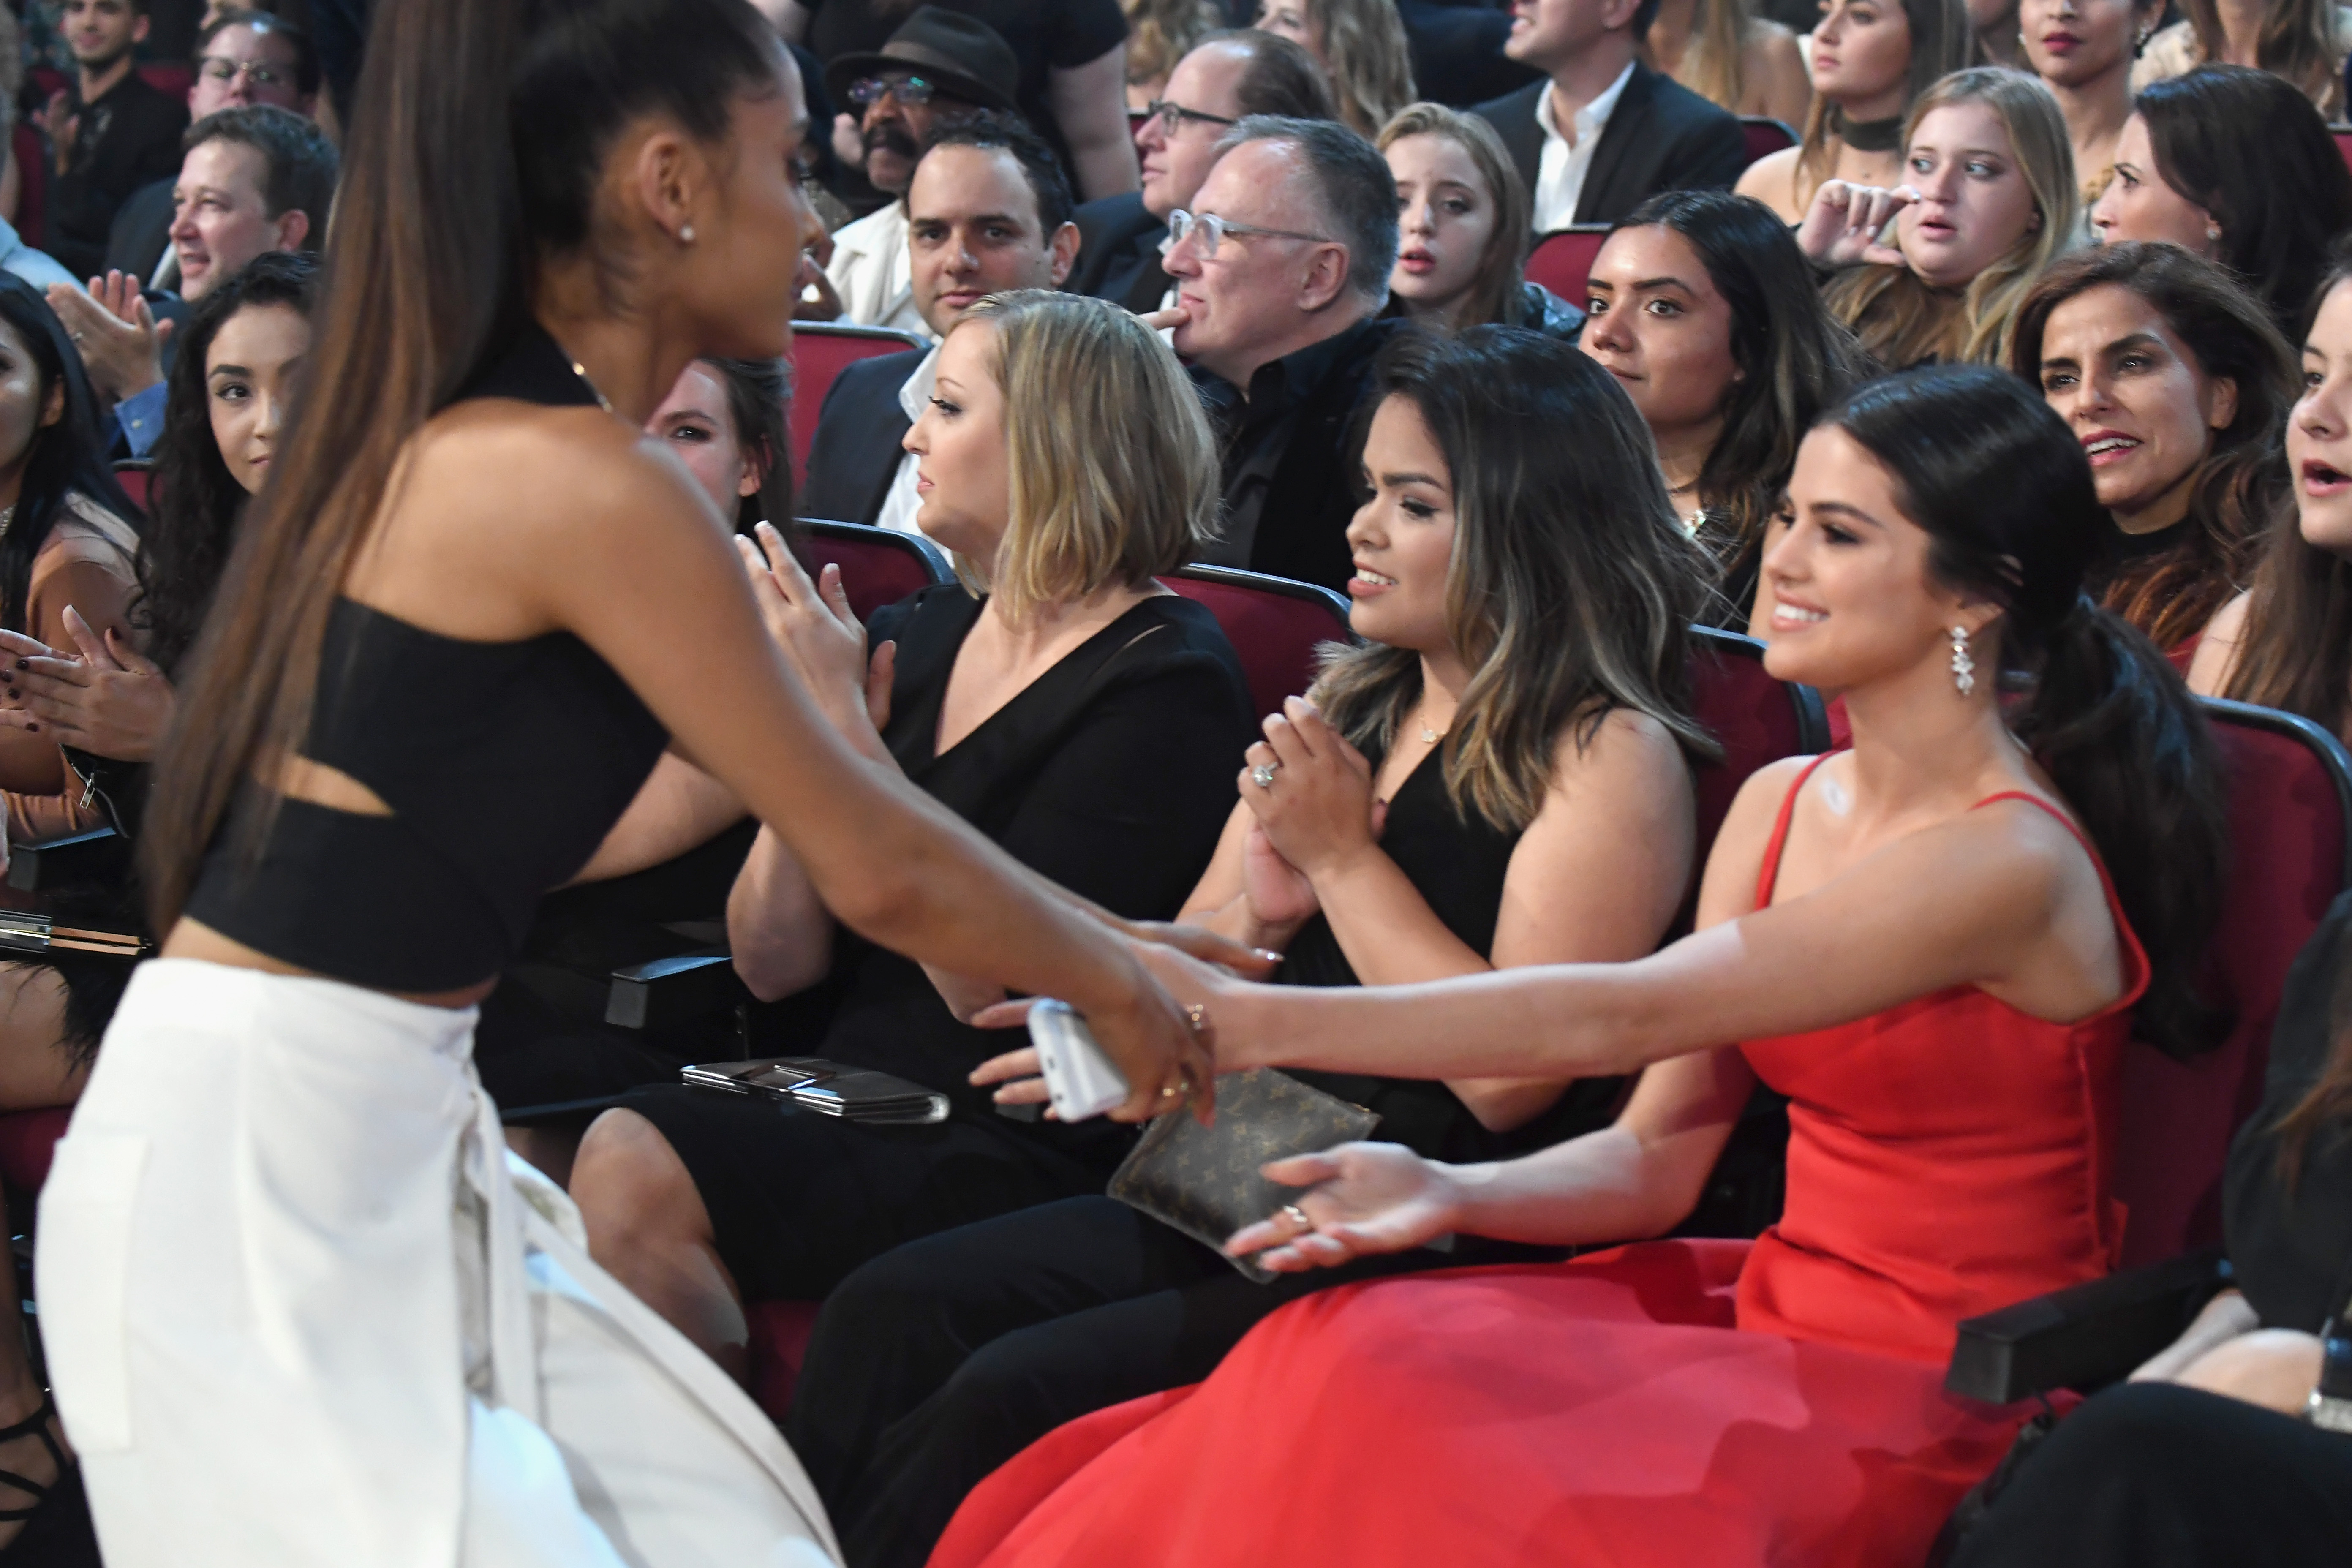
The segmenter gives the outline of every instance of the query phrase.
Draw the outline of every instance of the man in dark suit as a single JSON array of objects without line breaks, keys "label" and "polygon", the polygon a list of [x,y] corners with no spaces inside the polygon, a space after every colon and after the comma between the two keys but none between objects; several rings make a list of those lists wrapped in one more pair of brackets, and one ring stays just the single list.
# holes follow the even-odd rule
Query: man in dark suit
[{"label": "man in dark suit", "polygon": [[90,277],[103,269],[109,228],[120,205],[137,189],[170,174],[178,164],[180,139],[190,122],[187,107],[148,84],[134,69],[132,49],[148,33],[147,0],[66,0],[61,16],[62,31],[79,68],[74,87],[57,93],[40,118],[55,146],[55,182],[49,195],[47,249],[77,277]]},{"label": "man in dark suit", "polygon": [[[1049,145],[1015,119],[986,115],[940,129],[919,162],[906,195],[913,297],[926,324],[940,338],[981,299],[1003,289],[1058,288],[1069,274],[1079,246],[1069,186]],[[914,531],[916,460],[899,445],[934,386],[937,346],[856,362],[836,375],[822,405],[799,505],[803,516]]]},{"label": "man in dark suit", "polygon": [[1160,261],[1169,212],[1190,206],[1214,161],[1219,138],[1244,116],[1256,114],[1314,120],[1337,119],[1327,75],[1300,45],[1270,33],[1244,31],[1214,34],[1192,49],[1171,70],[1157,111],[1136,134],[1141,166],[1141,191],[1107,197],[1081,205],[1075,216],[1084,242],[1068,289],[1146,312],[1159,309],[1174,286]]},{"label": "man in dark suit", "polygon": [[1534,197],[1534,229],[1540,234],[1576,224],[1615,223],[1660,190],[1731,187],[1748,163],[1741,123],[1727,111],[1639,62],[1637,52],[1658,0],[1516,0],[1507,56],[1546,72],[1546,79],[1473,110],[1495,125]]},{"label": "man in dark suit", "polygon": [[1328,121],[1247,118],[1223,139],[1224,151],[1196,194],[1198,208],[1164,258],[1180,289],[1172,346],[1186,362],[1219,436],[1223,507],[1220,535],[1202,559],[1341,589],[1354,573],[1346,531],[1360,499],[1349,431],[1376,355],[1401,323],[1376,318],[1387,299],[1400,237],[1396,187],[1384,159],[1356,132]]}]

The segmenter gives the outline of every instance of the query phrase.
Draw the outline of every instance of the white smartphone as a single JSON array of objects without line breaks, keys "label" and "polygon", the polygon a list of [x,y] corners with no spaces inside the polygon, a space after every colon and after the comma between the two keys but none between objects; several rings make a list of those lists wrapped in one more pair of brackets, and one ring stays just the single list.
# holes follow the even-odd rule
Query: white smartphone
[{"label": "white smartphone", "polygon": [[1028,1026],[1056,1118],[1069,1123],[1100,1115],[1124,1102],[1130,1092],[1128,1081],[1097,1044],[1081,1016],[1062,1001],[1045,997],[1034,1004],[1028,1016]]}]

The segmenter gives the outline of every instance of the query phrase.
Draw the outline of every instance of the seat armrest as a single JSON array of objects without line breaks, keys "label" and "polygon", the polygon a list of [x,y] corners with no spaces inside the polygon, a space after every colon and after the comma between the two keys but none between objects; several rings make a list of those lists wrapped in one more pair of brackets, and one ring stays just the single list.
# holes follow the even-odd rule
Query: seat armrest
[{"label": "seat armrest", "polygon": [[734,973],[729,951],[719,949],[675,955],[613,971],[604,1015],[606,1024],[631,1029],[658,1029],[687,1023],[730,1008],[749,995]]},{"label": "seat armrest", "polygon": [[2087,1391],[2119,1380],[2172,1342],[2210,1300],[2231,1282],[2230,1266],[2216,1248],[2053,1292],[1961,1322],[1945,1382],[1947,1391],[1989,1404],[2004,1405],[2065,1387]]},{"label": "seat armrest", "polygon": [[130,845],[111,828],[103,826],[78,834],[37,843],[11,846],[6,882],[11,889],[26,892],[52,891],[61,887],[121,881],[130,871]]}]

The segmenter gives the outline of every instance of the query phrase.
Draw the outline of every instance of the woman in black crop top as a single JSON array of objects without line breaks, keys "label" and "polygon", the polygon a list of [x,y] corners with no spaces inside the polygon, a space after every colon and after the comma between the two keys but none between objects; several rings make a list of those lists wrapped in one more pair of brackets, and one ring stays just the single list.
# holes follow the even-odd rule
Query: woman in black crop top
[{"label": "woman in black crop top", "polygon": [[[1208,1097],[1207,1035],[1151,980],[1116,919],[1061,894],[849,748],[825,714],[862,703],[862,687],[771,642],[722,521],[641,428],[690,360],[786,353],[796,258],[814,230],[796,178],[806,107],[775,33],[745,0],[392,0],[376,6],[306,384],[330,392],[296,410],[193,657],[144,825],[147,884],[164,954],[132,980],[44,1191],[38,1258],[51,1372],[110,1565],[610,1563],[768,1562],[831,1552],[831,1531],[797,1465],[742,1393],[589,1259],[563,1194],[507,1163],[495,1109],[470,1072],[471,1009],[510,960],[540,897],[586,864],[667,748],[695,761],[780,833],[845,926],[944,970],[1072,1000],[1129,1079],[1129,1119]],[[795,637],[833,625],[804,578],[784,572],[778,616]]]},{"label": "woman in black crop top", "polygon": [[[907,439],[921,460],[924,531],[951,548],[985,598],[954,585],[928,589],[875,616],[877,736],[882,759],[1034,871],[1124,916],[1173,918],[1215,847],[1233,768],[1251,739],[1246,689],[1232,650],[1207,611],[1152,580],[1187,560],[1213,514],[1217,463],[1204,415],[1171,355],[1134,319],[1097,300],[1026,292],[981,305],[944,341],[934,404]],[[950,1095],[956,1112],[938,1128],[877,1130],[684,1087],[643,1089],[589,1129],[571,1181],[597,1259],[730,1370],[744,1372],[744,1300],[821,1298],[852,1268],[899,1241],[1026,1205],[1098,1189],[1131,1142],[1123,1128],[1004,1119],[967,1077],[1003,1040],[959,1021],[1004,992],[940,973],[842,930],[782,837],[763,830],[730,900],[730,935],[738,972],[763,1000],[824,986],[830,1019],[772,1048],[878,1068]],[[1125,452],[1130,479],[1089,475],[1087,453]],[[1046,387],[1065,394],[1050,421],[1019,416],[1050,405]]]},{"label": "woman in black crop top", "polygon": [[[1572,347],[1517,329],[1476,328],[1454,340],[1408,336],[1377,370],[1364,464],[1374,493],[1351,523],[1353,626],[1368,642],[1332,656],[1308,703],[1294,700],[1250,752],[1216,857],[1187,901],[1186,918],[1286,954],[1278,979],[1297,985],[1395,984],[1527,964],[1637,958],[1657,946],[1684,899],[1693,866],[1694,809],[1688,758],[1713,749],[1687,710],[1685,626],[1700,605],[1707,565],[1668,510],[1638,415]],[[992,1469],[1058,1423],[1115,1402],[1198,1380],[1265,1312],[1335,1278],[1255,1284],[1199,1242],[1099,1194],[1027,1210],[903,1247],[853,1274],[826,1304],[799,1383],[788,1432],[827,1500],[851,1561],[876,1568],[920,1564],[964,1494]],[[1402,1079],[1299,1074],[1381,1115],[1379,1135],[1438,1157],[1473,1161],[1520,1153],[1604,1125],[1622,1097],[1625,1080]],[[1342,1277],[1470,1260],[1425,1251]],[[1564,445],[1559,428],[1617,433]]]}]

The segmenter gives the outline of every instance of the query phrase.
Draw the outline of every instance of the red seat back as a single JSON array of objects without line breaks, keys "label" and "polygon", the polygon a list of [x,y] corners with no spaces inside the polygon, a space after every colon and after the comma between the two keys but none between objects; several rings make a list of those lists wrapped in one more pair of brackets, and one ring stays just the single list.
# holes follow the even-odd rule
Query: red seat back
[{"label": "red seat back", "polygon": [[805,1300],[774,1300],[746,1303],[749,1335],[749,1389],[755,1400],[780,1427],[789,1415],[797,1380],[822,1303]]},{"label": "red seat back", "polygon": [[922,338],[897,330],[832,323],[794,323],[791,356],[793,377],[788,422],[795,477],[804,477],[808,455],[813,443],[825,395],[833,381],[845,367],[857,361],[926,346]]},{"label": "red seat back", "polygon": [[2352,126],[2338,125],[2330,127],[2340,153],[2347,163],[2348,167],[2352,167]]},{"label": "red seat back", "polygon": [[142,511],[150,510],[150,493],[152,464],[144,460],[129,460],[114,465],[113,470],[116,479],[131,500]]},{"label": "red seat back", "polygon": [[2126,1058],[2116,1175],[2118,1194],[2128,1206],[2125,1266],[2162,1260],[2221,1239],[2221,1187],[2227,1149],[2235,1131],[2260,1104],[2271,1037],[2287,968],[2352,876],[2352,759],[2334,738],[2300,718],[2233,702],[2207,701],[2229,773],[2231,860],[2217,931],[2207,961],[2207,995],[2231,1011],[2233,1025],[2222,1045],[2188,1063],[2178,1062],[2150,1047],[2135,1046]]},{"label": "red seat back", "polygon": [[1798,133],[1783,121],[1768,116],[1742,116],[1741,121],[1748,162],[1752,163],[1774,153],[1797,145],[1800,140]]},{"label": "red seat back", "polygon": [[49,241],[45,226],[49,166],[47,140],[31,125],[21,121],[12,130],[12,148],[19,176],[19,199],[13,224],[26,243],[40,249]]},{"label": "red seat back", "polygon": [[1324,587],[1231,568],[1192,565],[1161,579],[1167,587],[1206,606],[1215,617],[1242,662],[1254,709],[1261,715],[1280,712],[1284,699],[1307,692],[1318,670],[1318,650],[1324,643],[1352,641],[1347,600]]},{"label": "red seat back", "polygon": [[1722,760],[1699,766],[1695,773],[1697,816],[1697,863],[1701,868],[1738,791],[1755,771],[1787,757],[1814,754],[1828,749],[1828,730],[1821,696],[1809,687],[1783,683],[1769,674],[1763,664],[1764,644],[1753,638],[1709,628],[1693,628],[1697,647],[1692,664],[1694,712],[1723,747]]},{"label": "red seat back", "polygon": [[[9,1186],[24,1194],[37,1194],[45,1182],[57,1142],[64,1135],[72,1113],[70,1106],[0,1114],[0,1175]],[[24,1226],[31,1216],[22,1214],[16,1216],[18,1226]]]},{"label": "red seat back", "polygon": [[1609,231],[1609,225],[1579,225],[1539,237],[1525,265],[1525,277],[1581,310],[1587,298],[1586,285],[1591,267]]},{"label": "red seat back", "polygon": [[141,63],[137,68],[138,73],[148,84],[167,96],[178,100],[185,100],[194,84],[195,68],[191,62],[180,61],[151,62]]},{"label": "red seat back", "polygon": [[845,592],[860,620],[869,619],[875,611],[930,585],[955,581],[951,564],[939,547],[920,536],[857,524],[812,520],[802,522],[805,556],[814,570],[829,563],[840,566]]}]

